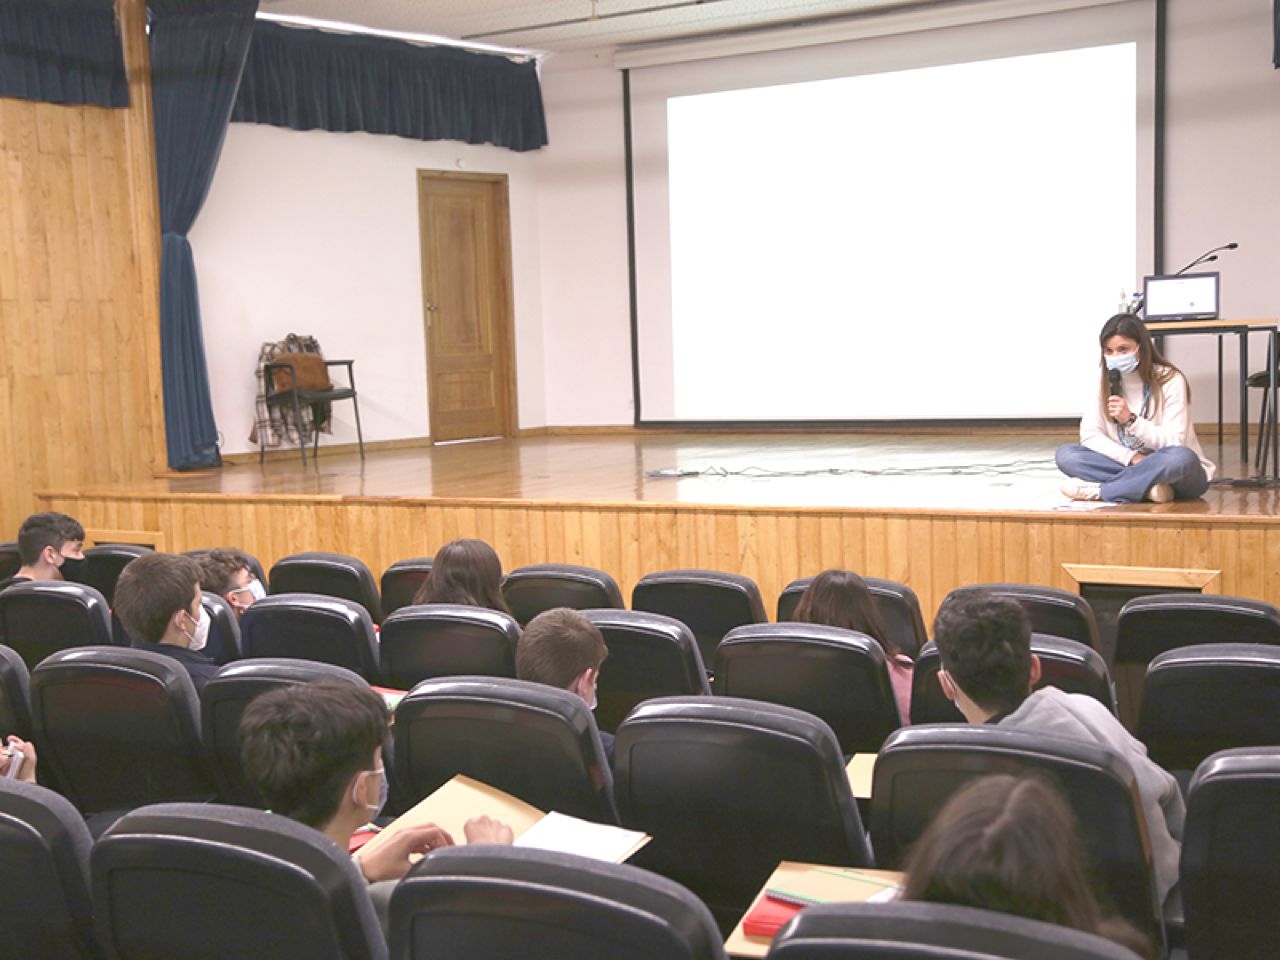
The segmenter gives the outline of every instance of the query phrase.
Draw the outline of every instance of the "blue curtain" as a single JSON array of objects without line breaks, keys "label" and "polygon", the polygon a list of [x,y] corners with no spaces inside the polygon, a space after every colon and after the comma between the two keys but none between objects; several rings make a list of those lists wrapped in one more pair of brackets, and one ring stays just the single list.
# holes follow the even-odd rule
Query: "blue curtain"
[{"label": "blue curtain", "polygon": [[152,0],[150,41],[162,247],[160,302],[164,406],[169,465],[178,471],[218,465],[217,430],[212,411],[195,269],[187,235],[205,201],[219,157],[253,31],[257,0]]},{"label": "blue curtain", "polygon": [[120,108],[129,106],[129,93],[113,0],[0,0],[0,96],[64,104],[84,104]]},{"label": "blue curtain", "polygon": [[547,130],[536,63],[516,63],[502,56],[474,53],[452,48],[423,46],[380,37],[352,36],[266,23],[257,24],[232,121],[270,124],[297,130],[360,131],[424,140],[455,140],[471,143],[490,143],[517,151],[534,150],[547,144]]}]

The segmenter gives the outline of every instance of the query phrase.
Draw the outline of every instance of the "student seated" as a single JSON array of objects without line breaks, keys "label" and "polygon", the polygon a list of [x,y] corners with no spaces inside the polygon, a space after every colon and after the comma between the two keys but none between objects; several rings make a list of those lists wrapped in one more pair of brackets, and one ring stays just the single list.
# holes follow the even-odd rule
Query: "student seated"
[{"label": "student seated", "polygon": [[[566,690],[577,695],[594,711],[597,704],[597,686],[600,668],[608,654],[601,631],[577,611],[567,608],[557,608],[540,613],[530,621],[517,642],[516,659],[517,679],[544,684]],[[602,730],[599,734],[606,758],[612,767],[614,753],[614,735]]]},{"label": "student seated", "polygon": [[253,573],[249,560],[242,552],[232,549],[213,549],[196,560],[200,568],[200,585],[204,592],[216,595],[224,599],[239,618],[250,605],[266,596],[265,588]]},{"label": "student seated", "polygon": [[121,572],[114,595],[114,611],[120,618],[135,648],[162,654],[180,662],[187,671],[198,693],[217,672],[218,666],[202,652],[208,638],[210,619],[202,604],[199,565],[189,557],[154,551],[131,561]]},{"label": "student seated", "polygon": [[900,899],[976,907],[1060,925],[1105,937],[1151,960],[1155,960],[1151,941],[1123,919],[1104,913],[1090,884],[1074,816],[1059,792],[1038,778],[995,775],[972,781],[952,796],[914,846],[905,866],[907,876]]},{"label": "student seated", "polygon": [[1177,882],[1185,806],[1175,778],[1148,759],[1145,746],[1132,736],[1105,706],[1088,695],[1067,693],[1052,686],[1030,692],[1041,676],[1040,660],[1030,652],[1030,625],[1024,610],[1016,601],[979,592],[949,596],[940,607],[934,626],[934,639],[942,662],[938,677],[943,690],[970,723],[988,723],[1095,743],[1125,758],[1134,773],[1151,842],[1156,883],[1162,901]]},{"label": "student seated", "polygon": [[[311,683],[281,687],[256,697],[245,710],[240,723],[242,763],[246,777],[259,790],[270,810],[319,830],[345,851],[353,834],[380,813],[387,796],[388,785],[381,749],[389,728],[386,704],[372,689],[340,680],[322,680]],[[443,828],[429,824],[398,829],[372,853],[353,857],[370,887],[370,893],[385,931],[391,891],[413,865],[409,858],[455,842]],[[512,843],[512,828],[485,815],[465,822],[466,843]]]},{"label": "student seated", "polygon": [[501,589],[503,574],[500,559],[492,547],[480,540],[460,539],[449,542],[439,549],[433,560],[431,571],[413,598],[413,604],[443,603],[482,607],[510,614]]},{"label": "student seated", "polygon": [[46,512],[29,516],[20,527],[17,543],[21,567],[13,576],[0,580],[0,591],[19,582],[49,580],[76,579],[85,562],[82,550],[85,533],[80,523],[68,515],[55,512]]}]

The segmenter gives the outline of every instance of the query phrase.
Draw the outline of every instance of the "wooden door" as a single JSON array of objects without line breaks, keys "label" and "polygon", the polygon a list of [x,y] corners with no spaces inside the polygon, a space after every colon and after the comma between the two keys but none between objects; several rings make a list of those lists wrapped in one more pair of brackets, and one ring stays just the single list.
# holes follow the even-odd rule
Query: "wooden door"
[{"label": "wooden door", "polygon": [[419,171],[419,186],[430,427],[433,442],[511,435],[515,427],[515,387],[507,181],[506,176]]}]

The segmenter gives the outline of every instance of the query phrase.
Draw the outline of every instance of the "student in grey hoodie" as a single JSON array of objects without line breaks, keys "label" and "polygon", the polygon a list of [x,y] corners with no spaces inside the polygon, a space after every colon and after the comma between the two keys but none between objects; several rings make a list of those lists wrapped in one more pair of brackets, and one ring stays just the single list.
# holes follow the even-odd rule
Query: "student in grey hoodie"
[{"label": "student in grey hoodie", "polygon": [[1030,652],[1030,625],[1025,613],[1016,601],[979,592],[948,597],[938,611],[933,634],[941,659],[940,682],[944,692],[971,723],[987,723],[1094,743],[1115,752],[1129,764],[1135,775],[1152,847],[1155,879],[1162,901],[1177,881],[1185,806],[1175,778],[1151,761],[1143,744],[1133,737],[1106,707],[1092,697],[1048,687],[1032,692],[1041,672],[1039,659]]}]

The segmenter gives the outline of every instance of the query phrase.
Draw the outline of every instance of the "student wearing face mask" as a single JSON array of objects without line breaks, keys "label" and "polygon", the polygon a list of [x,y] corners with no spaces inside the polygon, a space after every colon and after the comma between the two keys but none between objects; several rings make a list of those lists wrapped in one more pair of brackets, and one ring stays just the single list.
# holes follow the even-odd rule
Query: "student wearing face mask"
[{"label": "student wearing face mask", "polygon": [[1108,320],[1100,333],[1100,390],[1096,402],[1090,403],[1080,423],[1080,443],[1060,446],[1056,455],[1057,466],[1068,478],[1061,485],[1062,494],[1076,500],[1100,500],[1123,503],[1197,498],[1206,493],[1216,466],[1203,455],[1194,430],[1190,407],[1190,390],[1184,375],[1160,354],[1141,319],[1131,314],[1117,314]]},{"label": "student wearing face mask", "polygon": [[202,652],[207,642],[210,622],[207,612],[203,609],[199,565],[189,557],[156,552],[139,557],[124,568],[116,586],[114,608],[135,647],[172,657],[185,667],[198,693],[219,669],[214,661]]},{"label": "student wearing face mask", "polygon": [[250,605],[266,596],[265,588],[253,573],[249,560],[242,552],[232,549],[213,549],[198,559],[201,571],[201,587],[204,592],[219,596],[225,600],[239,618]]},{"label": "student wearing face mask", "polygon": [[54,580],[78,580],[85,561],[82,550],[85,533],[80,523],[68,515],[54,512],[46,512],[29,516],[23,523],[19,531],[17,543],[21,567],[13,576],[0,580],[0,591],[19,582]]}]

